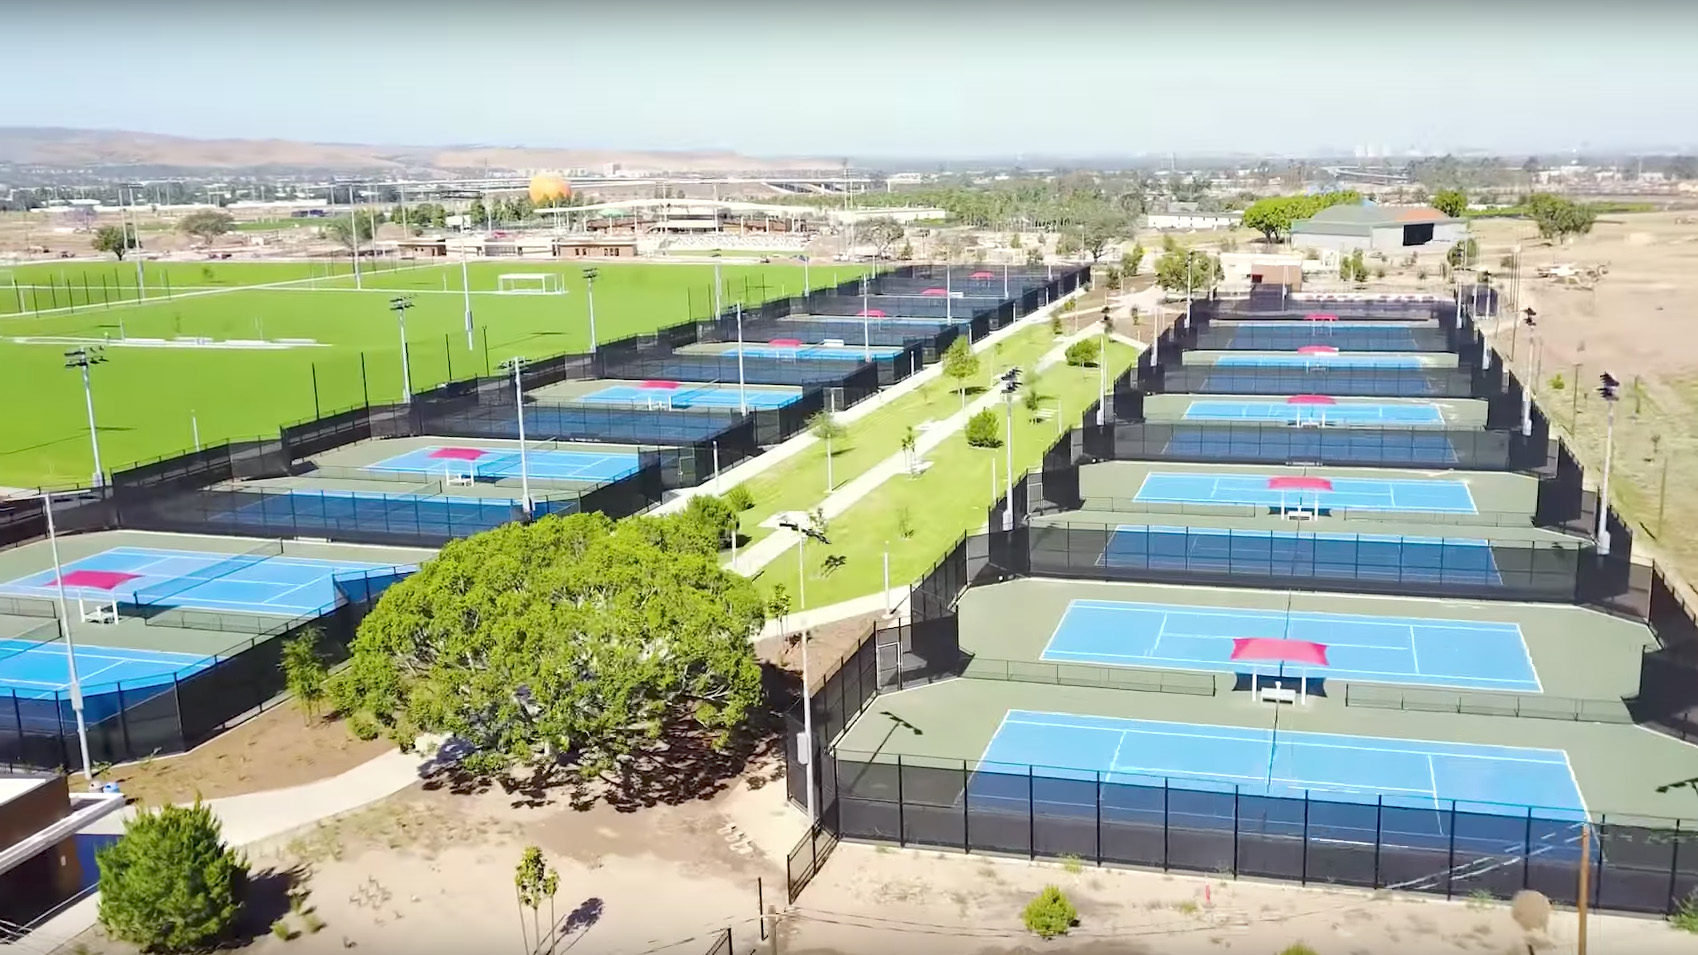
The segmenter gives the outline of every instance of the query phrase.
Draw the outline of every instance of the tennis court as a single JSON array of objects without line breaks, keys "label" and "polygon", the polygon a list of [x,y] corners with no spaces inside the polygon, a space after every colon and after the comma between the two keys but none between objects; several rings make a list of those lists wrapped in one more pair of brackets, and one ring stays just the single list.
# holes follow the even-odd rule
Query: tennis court
[{"label": "tennis court", "polygon": [[1309,353],[1283,354],[1247,354],[1227,353],[1214,356],[1213,361],[1201,361],[1197,363],[1221,367],[1292,368],[1312,369],[1343,368],[1377,368],[1407,370],[1428,367],[1419,357],[1410,355],[1350,354],[1317,351]]},{"label": "tennis court", "polygon": [[1146,475],[1133,500],[1143,503],[1244,505],[1323,510],[1338,508],[1364,511],[1478,514],[1468,484],[1455,480],[1334,478],[1181,472],[1153,472]]},{"label": "tennis court", "polygon": [[[1042,660],[1103,665],[1241,673],[1258,672],[1254,663],[1232,659],[1239,640],[1257,638],[1321,644],[1325,647],[1325,664],[1301,664],[1304,676],[1455,689],[1540,693],[1542,689],[1518,623],[1309,612],[1283,612],[1220,607],[1153,604],[1095,600],[1071,601],[1041,655]],[[1279,675],[1290,675],[1292,665],[1281,661]]]},{"label": "tennis court", "polygon": [[474,480],[520,477],[522,466],[530,477],[559,480],[573,480],[598,483],[620,479],[636,472],[640,467],[639,454],[598,451],[574,451],[546,448],[531,450],[521,456],[520,451],[456,446],[419,448],[363,467],[367,470],[397,473],[412,473],[440,478],[450,475],[470,475]]},{"label": "tennis court", "polygon": [[[518,499],[477,497],[470,498],[344,490],[293,490],[269,494],[236,508],[231,515],[237,522],[259,527],[285,526],[297,530],[389,530],[399,532],[439,533],[450,537],[467,536],[517,520],[523,503]],[[533,517],[553,513],[571,513],[578,507],[575,497],[553,501],[533,501]]]},{"label": "tennis court", "polygon": [[894,357],[902,353],[901,347],[853,345],[805,345],[796,347],[773,345],[752,345],[734,346],[718,353],[724,355],[754,358],[789,360],[829,360],[863,362]]},{"label": "tennis court", "polygon": [[1153,525],[1120,525],[1111,536],[1099,564],[1105,567],[1259,575],[1428,582],[1471,586],[1502,587],[1503,581],[1488,541],[1362,534],[1315,533]]},{"label": "tennis court", "polygon": [[1348,425],[1392,424],[1409,425],[1443,424],[1445,420],[1440,406],[1429,403],[1346,403],[1290,401],[1285,403],[1204,399],[1191,401],[1182,416],[1186,420],[1211,421],[1250,421],[1292,424],[1313,423]]},{"label": "tennis court", "polygon": [[[119,683],[131,688],[170,683],[173,675],[183,677],[211,666],[216,658],[207,655],[106,647],[79,642],[75,651],[79,685],[87,692]],[[64,643],[35,644],[14,640],[0,640],[0,687],[23,699],[52,699],[70,687],[69,663]]]},{"label": "tennis court", "polygon": [[[967,798],[976,806],[1003,804],[1012,811],[1092,817],[1178,829],[1228,829],[1335,842],[1453,849],[1494,859],[1507,851],[1578,857],[1579,824],[1586,820],[1585,807],[1566,754],[1559,750],[1221,726],[1010,709],[997,730],[967,786]],[[1288,797],[1280,800],[1244,801],[1255,796]],[[1528,818],[1529,809],[1539,809],[1540,824]]]},{"label": "tennis court", "polygon": [[667,388],[647,388],[636,385],[616,385],[576,397],[577,401],[590,404],[638,405],[679,410],[694,408],[736,409],[742,407],[760,410],[780,409],[801,399],[801,392],[776,392],[769,390],[746,390],[740,401],[738,388],[718,386]]},{"label": "tennis court", "polygon": [[[321,612],[338,603],[335,576],[384,569],[387,565],[281,556],[281,544],[275,552],[230,554],[131,547],[116,547],[63,565],[66,598],[94,603],[220,610],[292,617]],[[0,594],[46,600],[58,599],[55,572],[47,570],[0,584]]]},{"label": "tennis court", "polygon": [[1201,425],[1175,431],[1163,447],[1164,456],[1201,460],[1276,460],[1287,462],[1435,467],[1456,464],[1459,460],[1455,446],[1445,433],[1396,432],[1328,427],[1324,430],[1302,428],[1244,433],[1237,429]]}]

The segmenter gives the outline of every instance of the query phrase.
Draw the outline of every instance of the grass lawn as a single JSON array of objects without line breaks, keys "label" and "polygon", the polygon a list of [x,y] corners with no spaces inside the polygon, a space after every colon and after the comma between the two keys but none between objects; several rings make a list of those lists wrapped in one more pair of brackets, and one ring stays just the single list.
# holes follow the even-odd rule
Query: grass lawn
[{"label": "grass lawn", "polygon": [[[92,377],[103,464],[109,470],[191,448],[191,413],[197,418],[203,443],[274,434],[280,425],[364,403],[396,401],[401,391],[399,332],[389,302],[398,294],[411,294],[414,306],[407,314],[410,378],[415,392],[452,379],[484,374],[507,356],[538,357],[588,348],[588,301],[579,263],[474,263],[468,268],[477,336],[468,350],[463,330],[464,308],[459,263],[373,270],[356,290],[346,263],[145,263],[146,301],[134,302],[135,268],[131,263],[51,263],[10,269],[19,288],[0,287],[0,300],[24,294],[27,305],[55,290],[62,302],[81,301],[75,311],[0,315],[0,335],[90,338],[314,339],[322,345],[275,350],[170,348],[110,345]],[[0,484],[27,486],[88,481],[92,467],[80,377],[62,367],[66,344],[0,341],[0,406],[8,412],[0,429]],[[713,266],[601,263],[595,286],[597,336],[607,341],[712,314]],[[723,302],[761,300],[801,292],[800,264],[722,265]],[[545,271],[563,274],[565,295],[506,295],[494,293],[500,273]],[[858,268],[812,268],[810,280],[816,288],[858,275]],[[128,304],[99,305],[103,291],[131,296]]]},{"label": "grass lawn", "polygon": [[[882,554],[889,549],[891,581],[898,583],[913,581],[928,570],[962,534],[980,526],[993,499],[990,480],[993,459],[1003,488],[1006,450],[973,448],[967,444],[964,433],[957,433],[926,456],[934,465],[917,478],[895,477],[828,525],[831,546],[813,545],[808,548],[807,606],[818,607],[878,592],[883,587]],[[1099,371],[1094,367],[1081,368],[1058,364],[1037,377],[1037,390],[1049,402],[1059,398],[1068,420],[1074,421],[1098,395]],[[1042,453],[1058,438],[1055,420],[1036,420],[1017,404],[1014,419],[1014,453],[1016,474],[1038,465]],[[799,594],[795,556],[788,554],[769,564],[756,579],[765,593],[781,583],[796,602]],[[1108,356],[1110,375],[1117,375],[1135,362],[1137,351],[1129,346],[1112,342]],[[834,556],[843,562],[828,574],[824,565]]]},{"label": "grass lawn", "polygon": [[[959,412],[961,404],[954,379],[940,377],[884,406],[847,426],[849,434],[833,441],[831,478],[838,488],[900,451],[902,438],[907,428],[929,420],[941,420]],[[818,442],[744,483],[755,499],[755,506],[742,515],[742,532],[752,544],[773,532],[759,524],[779,512],[813,509],[827,493],[824,442]],[[967,382],[968,400],[982,392],[996,374],[1010,366],[1031,367],[1055,343],[1048,323],[1023,330],[980,355],[980,374]]]}]

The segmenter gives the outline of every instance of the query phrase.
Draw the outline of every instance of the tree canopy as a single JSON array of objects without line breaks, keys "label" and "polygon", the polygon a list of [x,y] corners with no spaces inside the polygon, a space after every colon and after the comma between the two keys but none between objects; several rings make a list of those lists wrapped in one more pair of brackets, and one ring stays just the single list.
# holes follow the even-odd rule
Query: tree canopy
[{"label": "tree canopy", "polygon": [[356,242],[365,243],[371,240],[375,232],[379,214],[368,212],[356,212],[349,218],[337,218],[329,220],[323,228],[326,236],[352,251]]},{"label": "tree canopy", "polygon": [[136,237],[134,229],[128,226],[109,226],[99,227],[91,241],[92,248],[100,252],[112,253],[121,261],[129,250],[136,246]]},{"label": "tree canopy", "polygon": [[1269,197],[1257,200],[1245,210],[1242,222],[1244,226],[1261,232],[1267,242],[1279,242],[1287,238],[1295,221],[1307,218],[1331,206],[1360,202],[1362,196],[1353,190],[1322,193]]},{"label": "tree canopy", "polygon": [[1524,204],[1530,217],[1539,230],[1541,237],[1555,241],[1561,241],[1571,236],[1589,234],[1598,216],[1592,207],[1546,193],[1535,193],[1527,198]]},{"label": "tree canopy", "polygon": [[138,946],[145,952],[182,952],[207,950],[230,935],[240,916],[246,893],[249,868],[244,856],[224,845],[219,820],[198,799],[192,807],[165,805],[154,811],[143,811],[126,823],[124,836],[95,853],[99,872],[99,921],[112,937]]},{"label": "tree canopy", "polygon": [[873,247],[875,257],[881,258],[885,257],[892,245],[906,238],[906,228],[892,217],[882,216],[865,221],[857,226],[856,234],[860,239]]},{"label": "tree canopy", "polygon": [[235,220],[229,213],[218,210],[202,210],[187,214],[179,222],[177,227],[179,231],[209,244],[219,236],[235,230]]},{"label": "tree canopy", "polygon": [[363,738],[385,734],[405,747],[424,734],[453,735],[471,750],[460,762],[461,770],[480,777],[511,777],[522,766],[538,781],[561,775],[577,783],[602,779],[629,794],[675,770],[666,757],[692,746],[722,751],[762,699],[760,671],[750,640],[764,622],[764,602],[752,582],[720,567],[718,551],[725,529],[718,514],[611,519],[596,512],[546,517],[529,524],[513,523],[450,544],[412,576],[390,588],[359,628],[348,666],[333,679],[332,699]]},{"label": "tree canopy", "polygon": [[1156,283],[1164,289],[1173,292],[1183,292],[1189,289],[1192,293],[1205,295],[1224,278],[1224,271],[1218,258],[1208,253],[1193,251],[1188,254],[1185,250],[1173,250],[1162,254],[1156,265]]},{"label": "tree canopy", "polygon": [[1468,196],[1460,189],[1445,189],[1436,193],[1431,199],[1431,205],[1439,211],[1452,218],[1460,217],[1468,207]]}]

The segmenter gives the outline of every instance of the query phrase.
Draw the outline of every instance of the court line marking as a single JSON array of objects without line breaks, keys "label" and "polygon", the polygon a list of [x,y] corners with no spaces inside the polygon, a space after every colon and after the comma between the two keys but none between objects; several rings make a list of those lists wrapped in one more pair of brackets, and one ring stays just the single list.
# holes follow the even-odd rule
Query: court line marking
[{"label": "court line marking", "polygon": [[[1377,738],[1343,734],[1320,733],[1309,731],[1288,731],[1285,735],[1287,745],[1302,745],[1325,749],[1436,755],[1449,757],[1482,759],[1550,765],[1567,762],[1566,753],[1560,750],[1526,747],[1497,746],[1486,744],[1448,743],[1444,741],[1400,739],[1385,741],[1410,744],[1446,746],[1470,746],[1485,750],[1498,750],[1551,755],[1551,759],[1537,759],[1521,756],[1501,756],[1485,753],[1472,753],[1409,749],[1403,750],[1374,746],[1306,742],[1308,737],[1328,737],[1347,740],[1372,740]],[[1267,734],[1259,737],[1237,737],[1203,733],[1177,732],[1173,730],[1148,730],[1084,725],[1046,720],[1028,720],[1014,715],[1019,713],[1066,718],[1069,714],[1048,714],[1015,710],[1004,721],[1048,728],[1129,732],[1185,739],[1193,738],[1216,739],[1235,742],[1259,742],[1271,745],[1275,738],[1273,731],[1205,724],[1173,723],[1167,726],[1186,726],[1218,731],[1240,730],[1247,733]],[[1095,717],[1124,722],[1154,722],[1113,717]],[[1297,743],[1291,740],[1292,735],[1302,737]]]},{"label": "court line marking", "polygon": [[1293,617],[1322,621],[1340,619],[1354,619],[1401,625],[1417,622],[1424,626],[1435,624],[1452,624],[1442,629],[1475,630],[1495,632],[1511,627],[1520,634],[1520,624],[1512,622],[1453,620],[1446,618],[1431,618],[1387,616],[1319,611],[1292,611],[1288,613],[1264,608],[1245,608],[1241,610],[1223,607],[1156,604],[1148,604],[1129,601],[1110,601],[1085,598],[1070,601],[1069,610],[1076,606],[1094,609],[1139,612],[1155,609],[1201,614],[1207,616],[1250,616],[1259,614],[1278,619]]},{"label": "court line marking", "polygon": [[[160,651],[91,645],[92,650],[111,651],[117,652],[93,652],[79,648],[75,651],[77,659],[107,660],[138,663],[173,663],[172,657],[179,657],[189,661],[198,661],[206,656],[175,651]],[[64,659],[66,655],[62,644],[35,645],[8,655],[0,661],[0,669],[4,669],[5,661],[20,658],[43,658]],[[133,657],[121,655],[125,653],[145,654]]]},{"label": "court line marking", "polygon": [[[1347,680],[1353,677],[1398,677],[1402,679],[1366,680],[1370,682],[1404,686],[1417,686],[1451,690],[1471,689],[1530,694],[1541,691],[1526,689],[1532,683],[1504,678],[1482,677],[1401,671],[1363,670],[1328,666],[1302,668],[1302,672],[1328,678]],[[1107,662],[1112,659],[1150,660],[1192,666],[1154,667],[1161,670],[1196,669],[1220,672],[1222,667],[1235,662],[1228,659],[1207,660],[1181,657],[1163,657],[1046,649],[1040,657],[1042,661],[1094,663],[1101,665],[1143,669],[1134,665]],[[1422,676],[1449,680],[1449,683],[1407,678]],[[1228,668],[1225,672],[1249,672]],[[1369,648],[1397,650],[1405,648]]]}]

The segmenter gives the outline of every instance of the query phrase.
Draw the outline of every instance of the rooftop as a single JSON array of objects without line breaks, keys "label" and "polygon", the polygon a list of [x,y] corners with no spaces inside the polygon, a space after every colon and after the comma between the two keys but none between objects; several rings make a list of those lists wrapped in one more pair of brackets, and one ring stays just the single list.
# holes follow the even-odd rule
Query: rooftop
[{"label": "rooftop", "polygon": [[1462,221],[1447,216],[1432,207],[1391,207],[1362,203],[1335,205],[1322,210],[1310,218],[1296,221],[1292,227],[1292,232],[1324,232],[1338,234],[1366,234],[1370,230],[1418,223],[1447,224]]},{"label": "rooftop", "polygon": [[7,803],[22,797],[50,781],[50,777],[30,775],[0,774],[0,808]]}]

